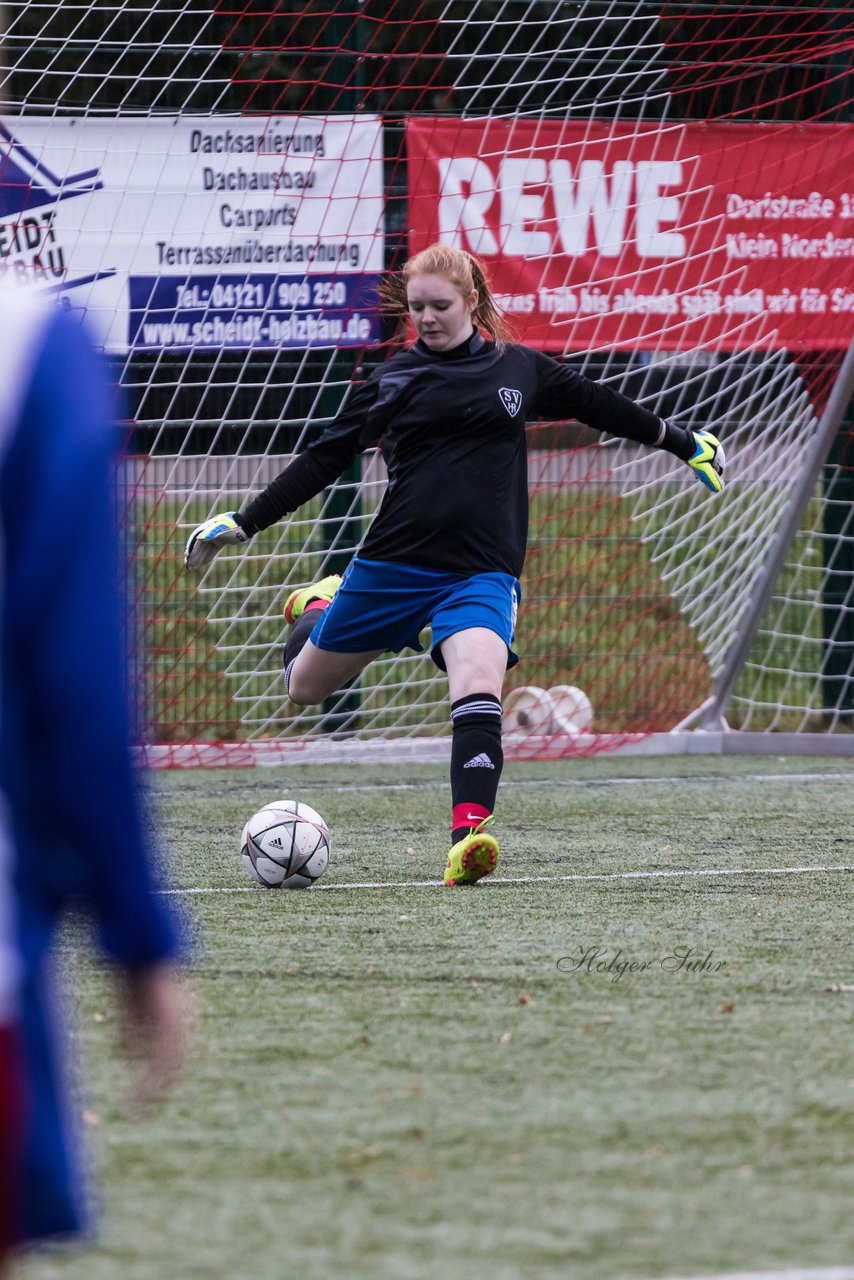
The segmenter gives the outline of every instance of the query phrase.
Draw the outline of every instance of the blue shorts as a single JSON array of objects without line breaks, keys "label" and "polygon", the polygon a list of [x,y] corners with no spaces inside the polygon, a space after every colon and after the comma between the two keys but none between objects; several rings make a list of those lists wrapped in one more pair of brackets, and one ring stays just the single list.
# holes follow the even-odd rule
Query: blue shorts
[{"label": "blue shorts", "polygon": [[446,669],[439,649],[444,640],[461,631],[478,626],[493,631],[503,639],[508,649],[508,668],[519,660],[512,649],[521,585],[514,576],[498,572],[482,573],[469,577],[396,563],[365,560],[355,557],[344,573],[340,588],[312,631],[310,640],[317,648],[341,653],[358,653],[380,650],[398,651],[407,648],[422,652],[419,633],[428,626],[432,629],[431,658],[440,669]]}]

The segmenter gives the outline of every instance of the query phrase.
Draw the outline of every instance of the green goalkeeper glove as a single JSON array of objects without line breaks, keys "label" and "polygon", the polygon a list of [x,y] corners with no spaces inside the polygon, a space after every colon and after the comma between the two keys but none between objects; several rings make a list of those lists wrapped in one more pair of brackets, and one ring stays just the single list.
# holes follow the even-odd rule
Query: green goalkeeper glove
[{"label": "green goalkeeper glove", "polygon": [[224,546],[248,542],[249,536],[237,523],[235,517],[236,513],[225,513],[211,518],[199,525],[191,534],[187,542],[184,557],[185,566],[189,570],[197,570],[206,567]]},{"label": "green goalkeeper glove", "polygon": [[716,437],[706,430],[692,431],[696,450],[688,460],[688,464],[700,481],[713,493],[719,493],[723,490],[725,461],[724,449]]}]

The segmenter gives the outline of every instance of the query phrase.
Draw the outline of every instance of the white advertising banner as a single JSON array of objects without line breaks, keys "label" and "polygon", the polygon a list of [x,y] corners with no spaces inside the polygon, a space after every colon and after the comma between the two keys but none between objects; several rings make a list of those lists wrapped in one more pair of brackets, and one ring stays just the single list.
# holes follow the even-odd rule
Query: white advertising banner
[{"label": "white advertising banner", "polygon": [[174,117],[105,119],[10,117],[0,118],[0,271],[60,296],[64,304],[84,311],[106,349],[111,351],[330,346],[362,346],[379,338],[376,292],[384,261],[382,132],[378,116]]}]

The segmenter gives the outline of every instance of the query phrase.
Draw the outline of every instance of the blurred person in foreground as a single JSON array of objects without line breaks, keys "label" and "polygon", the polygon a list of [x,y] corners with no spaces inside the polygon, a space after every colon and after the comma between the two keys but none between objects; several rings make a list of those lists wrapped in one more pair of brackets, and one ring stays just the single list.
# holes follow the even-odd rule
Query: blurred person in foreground
[{"label": "blurred person in foreground", "polygon": [[93,916],[101,951],[115,971],[122,1043],[136,1062],[130,1105],[142,1109],[172,1083],[182,1065],[188,1026],[186,995],[178,968],[179,930],[156,892],[131,759],[127,672],[126,602],[120,583],[114,473],[116,429],[110,418],[106,383],[94,347],[76,318],[24,291],[11,288],[0,279],[0,1276],[7,1274],[15,1250],[37,1242],[78,1235],[86,1227],[85,1194],[73,1115],[80,1110],[64,1066],[66,1031],[56,1006],[52,978],[56,933],[67,906],[80,906]]}]

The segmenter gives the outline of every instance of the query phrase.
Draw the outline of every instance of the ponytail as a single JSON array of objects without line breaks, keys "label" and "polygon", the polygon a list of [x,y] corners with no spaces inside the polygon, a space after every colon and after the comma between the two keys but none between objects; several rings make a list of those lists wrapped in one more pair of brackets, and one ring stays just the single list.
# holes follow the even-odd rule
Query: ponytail
[{"label": "ponytail", "polygon": [[501,346],[513,336],[510,327],[496,303],[482,262],[472,254],[464,250],[460,251],[469,263],[473,286],[478,294],[478,303],[473,313],[473,321],[476,326],[486,331],[497,345]]}]

